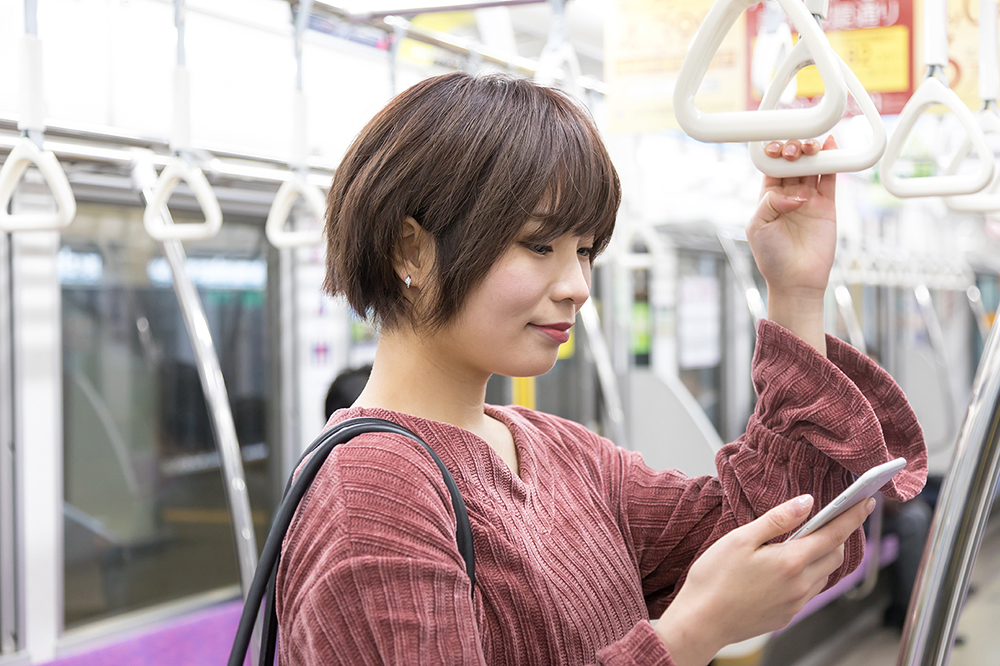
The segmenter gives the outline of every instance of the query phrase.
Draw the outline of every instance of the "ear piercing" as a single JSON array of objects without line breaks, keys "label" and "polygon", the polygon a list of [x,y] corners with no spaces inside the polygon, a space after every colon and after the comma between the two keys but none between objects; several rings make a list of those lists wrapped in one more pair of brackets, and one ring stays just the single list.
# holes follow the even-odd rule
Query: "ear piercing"
[{"label": "ear piercing", "polygon": [[411,278],[408,274],[404,281],[405,285],[407,289],[410,288],[411,284]]}]

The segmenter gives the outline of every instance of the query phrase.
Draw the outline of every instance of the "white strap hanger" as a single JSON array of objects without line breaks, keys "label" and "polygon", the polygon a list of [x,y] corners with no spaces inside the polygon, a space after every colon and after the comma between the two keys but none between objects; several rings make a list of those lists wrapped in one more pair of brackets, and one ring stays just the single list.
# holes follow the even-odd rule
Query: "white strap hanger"
[{"label": "white strap hanger", "polygon": [[[795,177],[861,171],[874,166],[883,155],[886,145],[886,132],[879,113],[867,92],[855,74],[841,57],[830,49],[842,72],[847,88],[859,105],[872,130],[872,142],[862,149],[841,149],[823,150],[815,155],[802,155],[793,162],[766,156],[764,142],[752,141],[748,146],[751,159],[757,168],[767,175],[777,178]],[[775,108],[783,91],[798,71],[814,61],[809,46],[805,40],[800,40],[779,68],[766,91],[759,108],[769,110]],[[818,24],[826,15],[826,4],[807,0],[806,3]]]},{"label": "white strap hanger", "polygon": [[[76,202],[66,175],[54,154],[43,149],[44,119],[42,44],[37,34],[37,0],[24,0],[25,32],[21,39],[21,94],[22,112],[17,126],[24,135],[15,145],[0,169],[0,232],[59,230],[68,226],[74,219],[76,212]],[[52,213],[26,213],[12,215],[8,213],[9,204],[25,171],[32,165],[36,166],[53,193],[58,209]]]},{"label": "white strap hanger", "polygon": [[[979,95],[984,103],[983,109],[975,116],[980,128],[984,134],[1000,135],[1000,118],[997,101],[1000,96],[1000,72],[998,68],[998,0],[979,0]],[[989,185],[979,192],[967,195],[944,197],[944,202],[949,209],[956,212],[977,213],[1000,211],[1000,168],[994,168],[994,173]],[[972,140],[966,135],[945,171],[946,176],[955,174],[972,149]]]},{"label": "white strap hanger", "polygon": [[[928,67],[927,76],[902,110],[896,127],[887,144],[880,168],[881,181],[888,192],[900,198],[970,194],[980,191],[990,183],[994,169],[994,156],[975,117],[962,100],[947,86],[945,73],[948,63],[948,21],[946,0],[925,0],[925,57]],[[922,112],[927,108],[939,104],[945,105],[952,111],[965,129],[971,144],[979,155],[981,165],[978,172],[967,174],[952,173],[940,176],[901,178],[895,174],[894,167],[905,143]]]},{"label": "white strap hanger", "polygon": [[680,71],[673,95],[674,112],[683,130],[695,139],[707,142],[739,142],[811,138],[828,131],[840,121],[846,107],[847,87],[840,65],[825,35],[801,0],[777,0],[800,34],[800,41],[805,43],[823,79],[826,91],[819,104],[810,108],[711,113],[704,113],[695,106],[695,96],[714,56],[729,30],[746,9],[756,4],[756,0],[717,0],[710,9],[694,37]]},{"label": "white strap hanger", "polygon": [[286,222],[296,200],[301,196],[311,215],[321,222],[325,217],[325,198],[322,192],[307,181],[307,124],[306,101],[303,89],[303,40],[314,0],[301,0],[294,12],[294,43],[297,68],[295,93],[293,99],[292,156],[290,177],[281,185],[270,208],[265,227],[265,234],[272,245],[280,249],[318,245],[323,241],[323,229],[285,230]]},{"label": "white strap hanger", "polygon": [[568,24],[565,13],[565,0],[550,0],[552,11],[551,26],[547,40],[539,59],[534,81],[540,84],[551,86],[561,80],[568,92],[578,99],[584,101],[584,89],[578,84],[582,73],[578,56],[569,39]]},{"label": "white strap hanger", "polygon": [[[152,190],[152,196],[145,209],[143,219],[146,231],[154,239],[160,241],[176,240],[180,241],[205,240],[217,235],[222,226],[222,214],[220,205],[206,177],[200,168],[189,162],[190,150],[190,87],[189,74],[186,65],[184,0],[174,0],[174,13],[177,32],[177,55],[174,76],[174,100],[171,148],[174,154],[159,176]],[[176,224],[167,221],[161,212],[177,185],[183,181],[191,188],[204,216],[204,222]]]},{"label": "white strap hanger", "polygon": [[[779,66],[790,54],[794,45],[790,28],[784,18],[783,14],[770,3],[764,3],[763,31],[759,31],[754,42],[750,65],[750,80],[754,93],[763,97],[769,86]],[[796,82],[793,78],[785,88],[780,97],[780,103],[786,105],[794,102],[797,92]]]}]

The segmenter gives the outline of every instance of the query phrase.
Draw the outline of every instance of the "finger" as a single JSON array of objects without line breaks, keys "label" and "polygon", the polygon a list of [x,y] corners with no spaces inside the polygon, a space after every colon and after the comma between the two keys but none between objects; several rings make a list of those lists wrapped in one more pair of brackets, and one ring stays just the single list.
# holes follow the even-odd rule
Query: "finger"
[{"label": "finger", "polygon": [[818,140],[810,139],[802,142],[802,153],[807,156],[811,156],[815,155],[820,152],[821,146]]},{"label": "finger", "polygon": [[761,220],[766,224],[774,221],[780,216],[798,209],[808,200],[804,198],[795,196],[787,196],[780,194],[774,190],[768,190],[764,194],[760,202],[754,219]]},{"label": "finger", "polygon": [[831,551],[848,540],[852,533],[861,526],[876,504],[874,499],[870,498],[866,501],[861,501],[827,524],[802,540],[809,539],[813,542],[809,546],[817,548],[816,555],[817,559],[823,553]]},{"label": "finger", "polygon": [[805,570],[805,574],[811,576],[815,576],[819,578],[826,579],[843,564],[845,549],[843,544],[824,554],[818,559],[808,564]]},{"label": "finger", "polygon": [[[819,178],[819,181],[816,189],[820,195],[831,200],[835,199],[836,174],[828,174]],[[829,135],[823,143],[823,150],[833,150],[837,148],[836,142],[833,136]]]},{"label": "finger", "polygon": [[781,157],[782,151],[782,145],[779,141],[775,141],[768,143],[765,147],[765,152],[769,157],[773,158],[777,158]]},{"label": "finger", "polygon": [[787,501],[775,507],[754,521],[734,531],[742,532],[744,536],[750,540],[755,548],[764,545],[769,541],[790,531],[803,522],[812,506],[813,500],[812,495],[803,495]]},{"label": "finger", "polygon": [[798,140],[791,140],[787,142],[782,150],[782,156],[789,161],[795,161],[802,155],[802,143]]}]

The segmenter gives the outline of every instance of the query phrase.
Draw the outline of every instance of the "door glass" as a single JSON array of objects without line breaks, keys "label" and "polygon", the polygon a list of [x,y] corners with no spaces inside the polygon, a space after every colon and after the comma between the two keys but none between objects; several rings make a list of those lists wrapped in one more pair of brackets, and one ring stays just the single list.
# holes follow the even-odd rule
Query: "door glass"
[{"label": "door glass", "polygon": [[[137,208],[81,205],[74,223],[64,234],[58,259],[63,315],[65,542],[65,627],[71,626],[238,583],[238,572],[233,535],[212,428],[193,351],[173,288],[170,269],[157,244],[145,234]],[[223,372],[243,456],[258,542],[264,537],[272,508],[268,475],[271,448],[265,435],[269,387],[269,329],[265,314],[267,271],[262,225],[227,221],[219,235],[210,241],[186,243],[187,269],[202,299]]]}]

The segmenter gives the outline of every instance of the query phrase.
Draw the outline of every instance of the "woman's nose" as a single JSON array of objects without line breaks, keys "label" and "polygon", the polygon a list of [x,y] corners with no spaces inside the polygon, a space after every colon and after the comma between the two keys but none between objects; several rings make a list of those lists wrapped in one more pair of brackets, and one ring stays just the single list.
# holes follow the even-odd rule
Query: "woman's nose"
[{"label": "woman's nose", "polygon": [[574,252],[572,260],[565,262],[560,276],[554,287],[553,299],[557,301],[570,300],[578,309],[590,296],[590,263],[585,260],[581,261],[578,255]]}]

